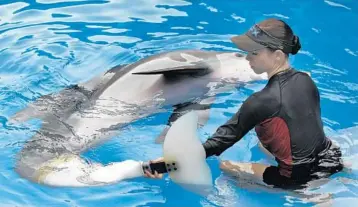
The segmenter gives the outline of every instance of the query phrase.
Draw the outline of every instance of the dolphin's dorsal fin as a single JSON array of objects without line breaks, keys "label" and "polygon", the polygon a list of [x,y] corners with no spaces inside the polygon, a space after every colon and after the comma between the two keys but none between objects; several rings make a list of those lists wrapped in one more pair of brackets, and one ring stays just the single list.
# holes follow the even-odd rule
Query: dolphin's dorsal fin
[{"label": "dolphin's dorsal fin", "polygon": [[206,66],[203,66],[193,65],[191,66],[180,66],[178,67],[166,68],[154,70],[139,72],[135,72],[131,74],[136,75],[154,75],[163,74],[164,76],[168,76],[187,75],[204,75],[210,72],[210,68]]}]

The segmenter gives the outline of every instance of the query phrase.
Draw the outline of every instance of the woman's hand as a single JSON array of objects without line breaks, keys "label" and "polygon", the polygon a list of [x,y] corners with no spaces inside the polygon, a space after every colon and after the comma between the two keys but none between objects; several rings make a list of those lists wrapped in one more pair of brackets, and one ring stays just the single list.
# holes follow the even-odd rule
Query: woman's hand
[{"label": "woman's hand", "polygon": [[[154,173],[154,174],[149,171],[150,170],[145,170],[145,172],[144,176],[150,178],[158,179],[162,179],[163,175],[164,174],[158,174],[156,170]],[[159,157],[161,158],[158,158],[154,160],[149,161],[149,163],[155,163],[162,162],[164,161],[163,157]]]}]

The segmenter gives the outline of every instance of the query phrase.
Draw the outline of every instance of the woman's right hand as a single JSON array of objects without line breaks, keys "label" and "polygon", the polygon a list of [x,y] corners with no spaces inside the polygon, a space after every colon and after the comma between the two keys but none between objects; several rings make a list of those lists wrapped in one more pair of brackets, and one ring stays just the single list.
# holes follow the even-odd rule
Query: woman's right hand
[{"label": "woman's right hand", "polygon": [[[144,176],[150,178],[158,179],[162,179],[163,175],[164,174],[158,174],[157,170],[156,172],[155,170],[154,174],[149,171],[150,170],[145,170]],[[162,162],[165,160],[163,159],[165,158],[162,157],[158,158],[154,160],[149,161],[149,163],[155,163]]]}]

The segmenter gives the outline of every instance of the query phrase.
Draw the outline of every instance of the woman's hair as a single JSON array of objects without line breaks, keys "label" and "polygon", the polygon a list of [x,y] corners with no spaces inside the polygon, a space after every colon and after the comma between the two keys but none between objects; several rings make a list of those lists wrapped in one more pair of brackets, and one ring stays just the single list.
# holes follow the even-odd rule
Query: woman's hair
[{"label": "woman's hair", "polygon": [[258,24],[258,26],[268,34],[278,40],[282,42],[282,44],[289,45],[292,47],[291,52],[287,53],[288,52],[284,52],[288,55],[290,53],[294,55],[300,50],[301,46],[299,39],[299,37],[295,35],[294,34],[291,28],[288,24],[281,20],[276,19],[272,18],[274,19],[269,19],[265,20]]}]

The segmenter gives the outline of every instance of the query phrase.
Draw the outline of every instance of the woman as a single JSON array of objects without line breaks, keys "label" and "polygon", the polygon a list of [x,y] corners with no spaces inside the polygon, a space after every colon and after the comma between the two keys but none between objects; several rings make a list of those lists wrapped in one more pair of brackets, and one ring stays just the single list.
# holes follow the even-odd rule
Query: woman
[{"label": "woman", "polygon": [[[278,164],[277,166],[268,166],[257,163],[238,163],[231,161],[222,161],[220,167],[224,171],[238,176],[249,175],[268,185],[283,188],[288,188],[300,186],[313,179],[326,177],[343,169],[340,149],[334,145],[330,139],[325,136],[321,119],[319,91],[310,76],[306,73],[298,71],[291,67],[288,58],[290,54],[295,55],[301,48],[299,39],[285,22],[277,19],[268,19],[252,26],[247,33],[232,38],[233,43],[240,49],[247,52],[247,59],[256,74],[267,73],[269,79],[267,85],[261,90],[251,95],[245,100],[237,113],[228,121],[217,129],[216,133],[203,144],[207,157],[220,154],[240,140],[249,131],[254,128],[262,146],[274,156]],[[162,175],[147,173],[146,176],[156,178]]]}]

